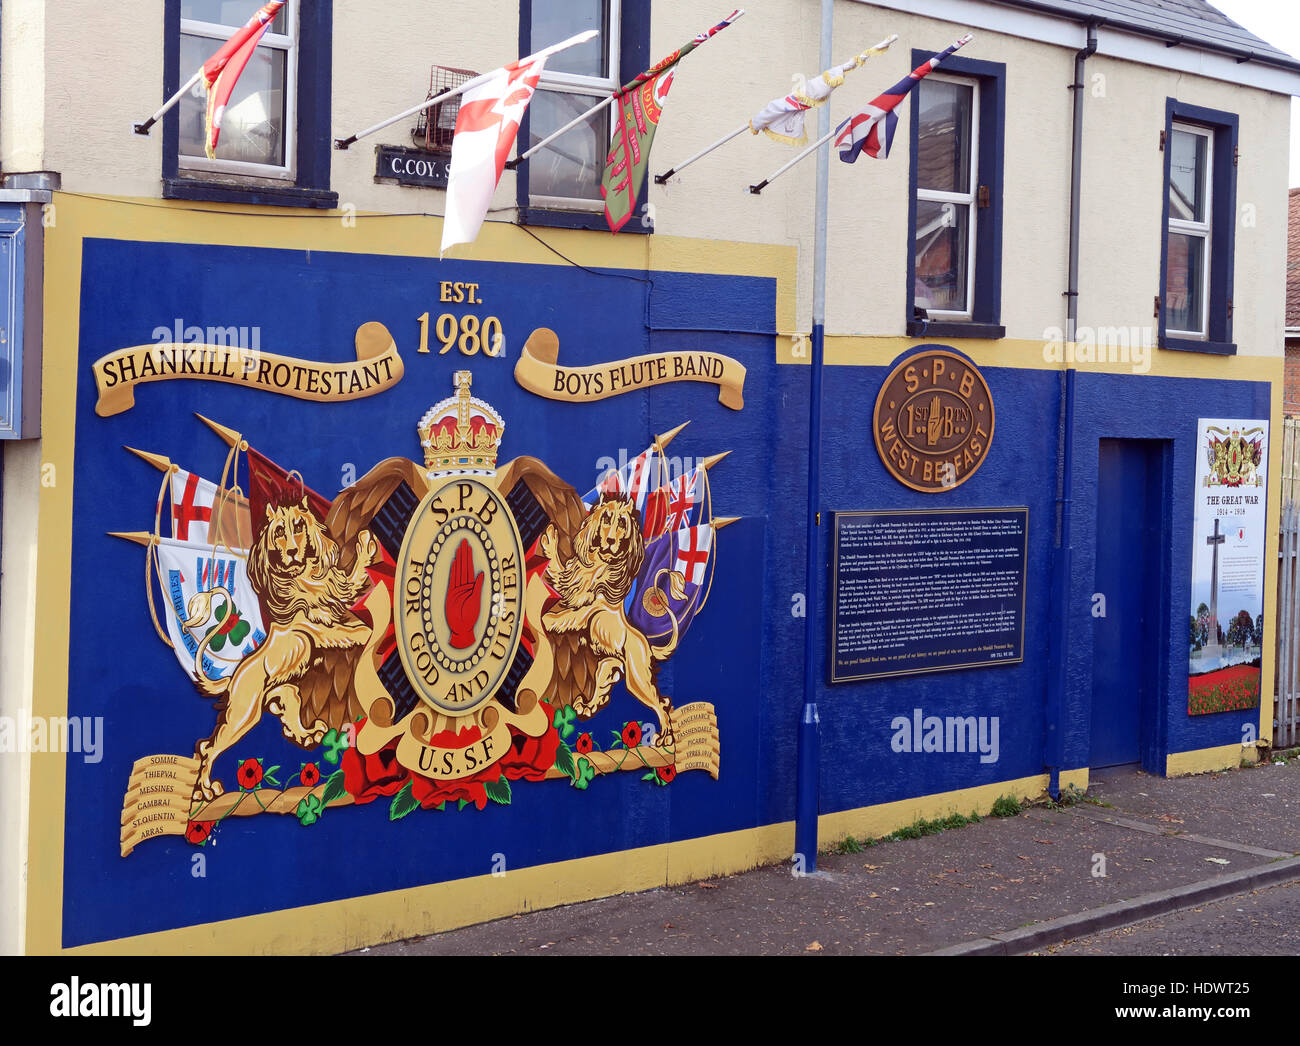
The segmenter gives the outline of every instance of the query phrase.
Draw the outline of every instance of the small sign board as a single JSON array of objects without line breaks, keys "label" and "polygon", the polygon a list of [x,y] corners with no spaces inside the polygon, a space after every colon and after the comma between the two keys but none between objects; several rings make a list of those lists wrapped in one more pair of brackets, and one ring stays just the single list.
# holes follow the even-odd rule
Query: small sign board
[{"label": "small sign board", "polygon": [[830,620],[830,684],[973,667],[1023,662],[1023,648],[1028,511],[1027,507],[835,512],[834,518]]},{"label": "small sign board", "polygon": [[450,151],[433,152],[382,145],[376,148],[377,163],[375,181],[395,181],[401,184],[446,189],[451,158]]}]

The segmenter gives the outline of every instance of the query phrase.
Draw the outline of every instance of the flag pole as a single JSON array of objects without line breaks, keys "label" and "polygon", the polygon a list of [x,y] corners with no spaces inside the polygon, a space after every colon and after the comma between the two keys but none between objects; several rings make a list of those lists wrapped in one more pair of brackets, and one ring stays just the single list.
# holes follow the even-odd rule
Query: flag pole
[{"label": "flag pole", "polygon": [[192,89],[203,76],[204,67],[200,66],[191,79],[164,103],[162,107],[145,122],[132,125],[134,133],[145,136],[149,134],[151,127],[182,99],[184,95]]},{"label": "flag pole", "polygon": [[750,128],[750,123],[746,122],[738,128],[724,136],[678,165],[661,174],[654,177],[655,184],[665,184],[676,174],[701,158],[725,144]]},{"label": "flag pole", "polygon": [[[748,129],[752,128],[754,122],[750,121],[675,167],[654,178],[656,184],[665,184],[677,173]],[[898,34],[892,34],[874,46],[861,52],[848,61],[839,65],[836,69],[857,68],[871,55],[882,52],[898,40]]]},{"label": "flag pole", "polygon": [[517,168],[519,164],[533,155],[570,130],[599,112],[603,109],[613,105],[620,95],[615,93],[592,107],[515,158],[506,163],[505,167],[512,170]]},{"label": "flag pole", "polygon": [[[475,77],[460,85],[432,98],[428,98],[392,117],[343,139],[335,139],[335,150],[345,150],[357,141],[421,111],[450,98],[458,96],[486,82],[500,73],[504,66]],[[542,58],[585,42],[598,35],[598,30],[592,29],[571,37],[560,43],[551,46],[526,57],[535,59]]]},{"label": "flag pole", "polygon": [[[505,165],[507,169],[515,169],[521,162],[547,146],[569,130],[619,99],[629,94],[662,68],[679,60],[702,41],[695,41],[679,50],[671,63],[662,63],[653,67],[616,90],[611,97],[597,104]],[[736,9],[724,21],[722,28],[733,23],[745,14],[745,9]]]},{"label": "flag pole", "polygon": [[[756,195],[760,194],[765,187],[778,178],[819,148],[834,136],[835,131],[831,130],[809,146],[771,175],[759,183],[750,186],[749,191]],[[820,112],[825,112],[825,106]]]},{"label": "flag pole", "polygon": [[[805,627],[803,700],[797,734],[795,868],[806,875],[817,872],[820,763],[819,717],[817,700],[818,666],[823,647],[818,641],[817,623],[821,605],[818,589],[822,565],[821,548],[820,479],[826,275],[829,155],[823,151],[819,156],[816,187],[809,415],[808,492],[806,527]],[[830,64],[833,41],[833,0],[821,0],[821,61],[824,68]],[[829,106],[822,105],[818,110],[819,130],[830,127]]]}]

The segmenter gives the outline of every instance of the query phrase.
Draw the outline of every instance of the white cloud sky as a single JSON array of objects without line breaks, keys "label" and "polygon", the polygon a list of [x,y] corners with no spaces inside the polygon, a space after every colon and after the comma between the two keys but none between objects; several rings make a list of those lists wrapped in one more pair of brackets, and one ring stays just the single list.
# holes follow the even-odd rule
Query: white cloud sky
[{"label": "white cloud sky", "polygon": [[[1300,57],[1300,5],[1293,0],[1208,0],[1217,8],[1234,21],[1262,39],[1296,57]],[[1300,187],[1300,100],[1293,99],[1290,135],[1290,187]]]}]

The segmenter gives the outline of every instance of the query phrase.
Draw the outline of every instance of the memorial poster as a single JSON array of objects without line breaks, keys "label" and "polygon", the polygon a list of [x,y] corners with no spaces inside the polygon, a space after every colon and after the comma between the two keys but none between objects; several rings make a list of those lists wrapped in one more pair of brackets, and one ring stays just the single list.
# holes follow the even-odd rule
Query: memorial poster
[{"label": "memorial poster", "polygon": [[1260,702],[1266,519],[1266,479],[1268,424],[1266,420],[1202,419],[1198,421],[1191,594],[1189,622],[1189,667],[1188,714],[1199,715],[1259,707]]},{"label": "memorial poster", "polygon": [[1023,646],[1028,508],[836,512],[832,566],[830,683],[1022,662]]}]

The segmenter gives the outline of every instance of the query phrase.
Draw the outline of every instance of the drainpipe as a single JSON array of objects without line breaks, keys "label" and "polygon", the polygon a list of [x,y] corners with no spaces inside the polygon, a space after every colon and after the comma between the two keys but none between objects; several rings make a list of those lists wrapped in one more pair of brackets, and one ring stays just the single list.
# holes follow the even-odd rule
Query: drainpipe
[{"label": "drainpipe", "polygon": [[[1045,717],[1044,765],[1049,775],[1049,792],[1054,800],[1060,797],[1060,770],[1064,757],[1064,714],[1066,703],[1072,545],[1070,536],[1076,371],[1063,360],[1060,374],[1055,522],[1051,602],[1055,611],[1049,649],[1049,673]],[[1088,22],[1086,46],[1076,53],[1074,66],[1072,148],[1067,306],[1066,344],[1072,346],[1076,340],[1078,315],[1084,71],[1086,60],[1097,51],[1097,21]]]},{"label": "drainpipe", "polygon": [[[820,478],[827,237],[827,205],[829,170],[829,150],[825,146],[818,152],[814,255],[814,297],[812,315],[806,544],[804,692],[797,737],[796,818],[795,854],[802,855],[805,874],[815,872],[818,846],[819,782],[819,720],[817,702],[817,667],[824,645],[819,643],[816,622],[821,605],[818,593],[820,574]],[[833,0],[821,0],[820,68],[832,66]],[[818,109],[818,133],[821,138],[830,133],[829,106]]]}]

